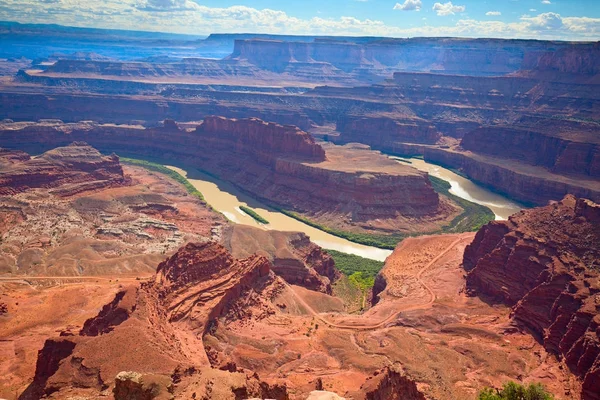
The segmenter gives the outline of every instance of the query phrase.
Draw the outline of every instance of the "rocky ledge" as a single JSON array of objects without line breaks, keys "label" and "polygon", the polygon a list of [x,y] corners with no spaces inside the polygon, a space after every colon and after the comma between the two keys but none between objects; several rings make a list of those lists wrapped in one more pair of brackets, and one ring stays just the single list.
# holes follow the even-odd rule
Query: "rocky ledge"
[{"label": "rocky ledge", "polygon": [[550,351],[563,358],[570,369],[583,380],[581,399],[599,399],[600,387],[600,205],[587,200],[568,195],[561,202],[554,202],[547,206],[520,212],[506,221],[495,221],[483,227],[465,251],[463,264],[467,272],[467,290],[472,294],[476,294],[494,301],[500,301],[512,306],[512,318],[520,326],[528,330]]},{"label": "rocky ledge", "polygon": [[12,195],[33,188],[56,188],[51,192],[60,196],[67,196],[86,191],[121,185],[127,182],[117,155],[103,156],[95,149],[86,143],[75,142],[68,146],[54,149],[34,158],[20,151],[13,151],[0,149],[0,195]]}]

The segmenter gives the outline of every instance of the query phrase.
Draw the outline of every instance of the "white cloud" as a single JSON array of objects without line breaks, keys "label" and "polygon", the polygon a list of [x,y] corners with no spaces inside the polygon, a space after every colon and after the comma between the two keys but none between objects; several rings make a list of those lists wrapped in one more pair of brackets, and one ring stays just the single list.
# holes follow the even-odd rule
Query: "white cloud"
[{"label": "white cloud", "polygon": [[537,10],[532,8],[528,10],[531,12],[536,12]]},{"label": "white cloud", "polygon": [[190,0],[64,0],[53,2],[34,0],[0,0],[0,20],[9,20],[27,23],[53,23],[74,26],[128,29],[196,34],[245,32],[316,35],[358,35],[403,37],[426,36],[490,37],[577,40],[600,40],[600,18],[578,17],[563,17],[554,13],[543,13],[536,16],[524,16],[513,22],[485,21],[463,18],[454,23],[443,26],[430,26],[404,27],[389,25],[379,20],[363,19],[347,16],[336,18],[315,17],[306,19],[298,18],[279,10],[250,8],[245,6],[213,7],[202,6]]},{"label": "white cloud", "polygon": [[501,14],[501,12],[499,11],[489,11],[484,15],[489,16],[500,16]]},{"label": "white cloud", "polygon": [[406,1],[402,4],[398,3],[397,2],[393,8],[394,10],[413,11],[411,10],[419,11],[422,7],[422,1],[420,0],[404,0]]},{"label": "white cloud", "polygon": [[437,1],[434,5],[432,9],[436,12],[438,16],[444,16],[453,15],[456,13],[460,13],[464,12],[466,8],[463,4],[463,6],[457,6],[453,5],[451,1],[443,4],[438,2]]},{"label": "white cloud", "polygon": [[542,0],[541,3],[544,4],[552,4],[550,0]]},{"label": "white cloud", "polygon": [[543,13],[537,16],[533,17],[521,17],[521,20],[525,21],[529,24],[529,28],[536,31],[545,30],[555,30],[559,29],[563,27],[563,21],[562,17],[558,14],[551,12]]}]

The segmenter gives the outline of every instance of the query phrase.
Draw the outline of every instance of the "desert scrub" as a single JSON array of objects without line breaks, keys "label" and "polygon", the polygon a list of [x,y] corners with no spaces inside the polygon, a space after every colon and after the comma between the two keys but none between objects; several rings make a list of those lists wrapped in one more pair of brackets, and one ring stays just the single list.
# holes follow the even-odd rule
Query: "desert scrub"
[{"label": "desert scrub", "polygon": [[181,183],[189,194],[199,199],[203,202],[206,203],[206,202],[201,192],[196,189],[188,180],[186,177],[175,171],[163,165],[148,161],[144,160],[130,158],[124,157],[120,157],[120,161],[126,164],[134,165],[135,166],[139,166],[152,171],[161,173],[168,176],[179,183]]},{"label": "desert scrub", "polygon": [[553,400],[554,398],[551,394],[546,391],[542,385],[538,384],[531,384],[527,386],[513,382],[509,382],[504,384],[502,389],[498,389],[486,388],[481,391],[478,396],[478,400]]},{"label": "desert scrub", "polygon": [[269,221],[262,217],[257,213],[253,210],[245,206],[240,205],[239,208],[245,213],[251,217],[258,222],[264,224],[269,224]]}]

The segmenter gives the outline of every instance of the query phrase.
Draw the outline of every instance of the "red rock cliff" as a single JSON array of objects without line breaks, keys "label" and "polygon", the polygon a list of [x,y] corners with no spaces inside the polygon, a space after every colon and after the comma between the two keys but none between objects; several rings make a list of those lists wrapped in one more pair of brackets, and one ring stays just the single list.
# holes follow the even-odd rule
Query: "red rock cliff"
[{"label": "red rock cliff", "polygon": [[432,124],[424,120],[417,118],[408,118],[404,119],[376,116],[347,116],[337,120],[336,130],[342,134],[341,139],[345,142],[358,142],[367,144],[380,149],[392,149],[397,142],[424,143],[434,143],[442,136]]},{"label": "red rock cliff", "polygon": [[522,212],[513,216],[507,221],[489,223],[478,232],[473,242],[466,248],[464,256],[464,267],[467,271],[467,289],[472,293],[500,301],[512,306],[512,318],[541,341],[547,349],[565,358],[568,367],[583,379],[582,399],[600,399],[600,223],[600,206],[587,200],[567,196],[560,202]]},{"label": "red rock cliff", "polygon": [[201,125],[195,130],[198,134],[209,136],[213,141],[216,137],[235,145],[235,150],[239,152],[251,152],[261,156],[277,156],[316,161],[325,161],[325,152],[321,146],[315,143],[314,139],[307,133],[294,126],[287,125],[285,126],[269,122],[265,122],[257,118],[241,119],[229,119],[222,117],[209,116],[205,118]]}]

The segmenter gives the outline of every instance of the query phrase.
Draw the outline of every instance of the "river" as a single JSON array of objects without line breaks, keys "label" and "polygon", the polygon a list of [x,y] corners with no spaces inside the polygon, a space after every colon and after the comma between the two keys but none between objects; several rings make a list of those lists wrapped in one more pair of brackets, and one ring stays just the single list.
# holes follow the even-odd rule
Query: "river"
[{"label": "river", "polygon": [[[230,183],[219,180],[197,171],[189,170],[189,172],[180,168],[169,166],[167,167],[187,177],[189,182],[202,193],[205,199],[213,208],[222,213],[233,222],[257,227],[263,229],[270,229],[282,231],[299,231],[308,235],[315,244],[327,249],[331,249],[376,260],[383,261],[390,255],[392,251],[359,244],[347,240],[330,234],[305,224],[280,212],[276,211],[242,192]],[[239,206],[247,206],[269,221],[268,225],[261,224],[241,210]]]},{"label": "river", "polygon": [[429,163],[420,158],[406,158],[391,156],[390,158],[394,159],[403,164],[411,166],[422,171],[428,172],[432,176],[440,178],[450,183],[451,187],[449,192],[457,196],[475,203],[486,206],[493,211],[497,220],[506,220],[509,216],[522,210],[524,207],[503,196],[486,189],[459,175],[447,169],[437,165]]},{"label": "river", "polygon": [[[383,261],[392,251],[354,243],[317,229],[279,212],[243,193],[230,183],[219,180],[195,170],[190,169],[187,171],[177,167],[167,166],[172,169],[187,177],[190,183],[203,194],[206,200],[213,208],[222,213],[233,222],[257,227],[266,230],[270,229],[284,231],[299,231],[308,235],[312,241],[322,247],[356,255],[375,260]],[[492,192],[445,168],[428,163],[421,159],[402,159],[398,157],[391,157],[405,164],[408,160],[412,166],[449,182],[451,186],[450,192],[464,199],[487,206],[493,211],[497,219],[504,219],[523,208],[502,196]],[[264,218],[269,221],[268,225],[261,224],[241,210],[239,206],[245,206],[251,208]]]}]

